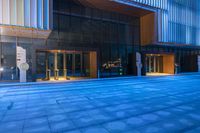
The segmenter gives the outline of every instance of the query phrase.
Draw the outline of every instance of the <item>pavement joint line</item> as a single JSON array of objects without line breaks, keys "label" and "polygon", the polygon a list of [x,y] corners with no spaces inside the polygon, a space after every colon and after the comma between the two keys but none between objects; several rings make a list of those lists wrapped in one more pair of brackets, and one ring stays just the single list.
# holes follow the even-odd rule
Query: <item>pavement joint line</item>
[{"label": "pavement joint line", "polygon": [[[88,89],[86,90],[90,89],[94,89],[95,88],[86,87],[82,87],[74,89],[76,88],[68,89],[66,89],[66,86],[62,86],[64,87],[59,88],[59,91],[57,88],[53,87],[55,89],[51,90],[50,89],[48,90],[43,90],[45,89],[39,90],[34,90],[38,92],[31,92],[31,94],[45,93],[60,92],[75,91],[79,90],[83,90]],[[16,95],[14,96],[18,95],[21,95],[28,94],[30,93],[23,93],[25,94],[21,93],[23,94],[9,94],[9,96],[11,96]],[[150,82],[142,83],[142,85],[144,84],[155,83],[159,83],[156,81],[152,81]],[[138,85],[141,83],[132,83],[129,85]],[[115,86],[117,85],[106,85],[106,87],[110,87]],[[101,88],[103,85],[101,86],[96,86],[95,89]],[[164,81],[161,83],[165,83],[169,81]],[[120,84],[122,85],[118,85],[118,86],[122,86],[125,84]],[[31,91],[30,89],[29,91]]]},{"label": "pavement joint line", "polygon": [[[143,128],[148,125],[149,126],[150,126],[163,121],[163,120],[159,120],[155,122],[150,122],[146,124],[136,128],[138,130],[142,129]],[[177,131],[172,133],[176,133],[176,132],[179,133],[183,133],[184,131],[188,131],[183,129],[181,130],[175,129],[177,130]],[[174,121],[177,117],[178,119],[178,116],[173,116]],[[187,114],[186,114],[182,116],[187,116]],[[166,120],[167,119],[164,120],[165,122]],[[168,119],[169,119],[169,118],[168,117]],[[170,130],[170,129],[169,128],[169,130]],[[172,132],[172,131],[171,130],[171,132]]]},{"label": "pavement joint line", "polygon": [[[176,107],[187,104],[194,103],[194,101],[196,101],[200,102],[199,98],[198,100],[193,100],[180,104],[174,105],[167,107],[162,108],[160,109],[156,109],[151,111],[147,111],[147,112],[134,115],[127,116],[122,118],[118,118],[111,120],[108,122],[100,122],[95,124],[91,124],[87,126],[83,126],[81,127],[80,125],[79,129],[82,129],[87,128],[92,126],[103,125],[103,124],[112,122],[117,121],[124,120],[132,117],[136,117],[151,113],[157,112],[158,111],[165,110],[171,108]],[[74,129],[66,130],[67,131],[72,131],[76,129],[75,127]]]},{"label": "pavement joint line", "polygon": [[[56,84],[54,84],[52,85],[56,85],[56,87],[57,87],[65,85],[69,86],[69,87],[74,85],[74,81],[73,83],[69,84],[71,83]],[[91,82],[85,82],[81,84],[80,83],[76,86],[88,85],[92,85],[95,83]],[[108,81],[106,81],[103,83],[102,84],[99,80],[98,84],[101,85],[105,85],[105,82],[107,82],[111,84],[113,82],[114,82],[115,84],[116,80],[113,80],[112,82]],[[134,79],[130,79],[122,82],[124,83],[125,82],[129,82],[133,80]],[[41,84],[40,88],[44,87],[45,89],[46,85],[44,85],[42,86]],[[31,88],[35,87],[39,87],[37,86],[31,86]],[[22,88],[18,89],[16,90],[21,90]],[[153,80],[153,79],[152,78],[152,80]],[[52,88],[53,88],[53,87],[52,86]]]},{"label": "pavement joint line", "polygon": [[51,125],[49,121],[48,116],[45,116],[47,120],[48,126],[50,130],[51,133],[53,133]]},{"label": "pavement joint line", "polygon": [[183,133],[190,131],[192,131],[200,127],[200,124],[197,124],[183,129],[181,130],[179,131],[181,132],[185,132]]},{"label": "pavement joint line", "polygon": [[[71,89],[66,89],[66,87],[71,87],[66,85],[64,86],[65,85],[61,86],[60,86],[59,90],[73,91],[73,90],[80,90],[80,87],[80,86],[77,87],[76,85],[76,89],[75,88]],[[25,90],[29,92],[26,93],[30,92],[29,93],[33,91],[38,91],[36,92],[43,91],[49,91],[45,89],[39,89],[39,90],[34,88],[31,90],[27,90],[27,89]],[[55,90],[58,91],[57,85],[56,88],[54,87],[49,88],[52,89],[53,92]],[[84,88],[88,88],[93,85],[87,86],[89,85],[82,87],[81,86],[82,90]],[[130,85],[137,85],[141,84],[141,83],[131,83]],[[9,93],[13,92],[11,93],[18,92],[19,94],[19,90],[15,90],[17,91],[9,91]],[[158,83],[159,82],[154,81],[148,82],[149,83],[154,83],[152,82],[156,83],[154,82]],[[116,86],[114,85],[106,85],[109,86]],[[147,82],[146,83],[142,83],[142,84],[143,86],[143,84],[147,84]],[[98,87],[102,87],[100,86],[95,86]]]},{"label": "pavement joint line", "polygon": [[[190,128],[188,127],[184,129],[180,130],[178,130],[180,131],[176,133],[182,133],[189,130],[186,130],[189,128],[190,129],[194,126],[191,127],[190,125]],[[158,120],[160,121],[153,122],[147,125],[157,124],[156,123],[163,121],[163,120]],[[179,117],[175,115],[174,117],[173,115],[173,119],[179,118]],[[188,118],[188,114],[184,114],[183,116],[187,116]],[[200,100],[197,100],[199,103],[200,106]],[[144,126],[140,127],[137,129],[144,127]],[[198,121],[200,120],[196,120],[196,122]],[[167,119],[164,120],[165,122],[166,120]],[[199,125],[198,128],[200,125],[200,124],[197,125]],[[193,113],[195,112],[194,110]],[[169,118],[168,117],[168,119],[169,119]],[[196,126],[195,125],[195,127],[196,127]]]},{"label": "pavement joint line", "polygon": [[[83,111],[83,110],[75,110],[77,111],[65,112],[66,113],[71,113]],[[108,105],[106,106],[98,107],[99,109],[102,108],[108,107],[113,105]],[[174,105],[167,107],[166,108],[170,108],[176,106]],[[92,108],[84,110],[85,111],[88,110],[94,109],[96,108]],[[113,104],[114,106],[122,104],[120,102],[120,104]],[[159,111],[165,109],[165,108],[161,108],[163,109],[156,110]],[[160,98],[156,98],[155,96],[154,100],[156,100]],[[140,101],[148,100],[149,99],[144,99]],[[126,103],[130,103],[131,101],[129,102],[124,102],[123,104]],[[195,101],[199,101],[197,100],[192,100],[192,102]],[[177,95],[182,95],[180,93]],[[179,105],[185,104],[185,103],[183,103]],[[163,97],[160,97],[161,100]],[[133,101],[134,102],[139,102],[137,101]],[[148,98],[151,99],[153,98]],[[152,112],[147,112],[150,113]],[[25,119],[20,119],[23,120]],[[19,121],[21,120],[16,120]],[[172,96],[174,96],[173,94]],[[185,102],[187,103],[189,102]],[[58,114],[60,114],[59,112]],[[145,114],[147,114],[146,112]],[[29,117],[28,119],[30,119]],[[199,91],[200,91],[200,90],[199,89]],[[197,97],[197,99],[198,99],[198,98]],[[154,112],[155,112],[155,111],[154,110]],[[43,114],[43,116],[44,116],[44,115]]]},{"label": "pavement joint line", "polygon": [[[177,80],[168,80],[165,78],[162,79],[171,82],[171,85],[167,85],[166,83],[162,84],[164,82],[159,82],[161,86],[158,90],[150,87],[150,88],[146,85],[145,84],[139,92],[140,95],[136,98],[142,101],[142,102],[137,102],[136,100],[136,104],[139,103],[138,107],[148,106],[148,105],[153,107],[151,108],[144,108],[143,111],[139,112],[140,113],[145,113],[149,111],[154,111],[154,109],[156,109],[160,111],[165,111],[164,107],[168,108],[170,108],[165,110],[171,113],[180,114],[182,115],[182,113],[179,113],[172,109],[181,109],[182,106],[183,108],[183,112],[186,112],[186,114],[197,114],[193,112],[197,112],[199,115],[199,112],[195,106],[199,107],[200,103],[200,98],[199,93],[198,80],[200,76],[194,78],[189,77],[183,78],[174,78]],[[128,102],[126,103],[129,105],[135,105],[130,103],[132,101],[126,101],[126,96],[128,100],[131,96],[137,95],[136,93],[132,93],[132,91],[127,87],[125,87],[125,89],[122,94],[119,88],[112,87],[114,88],[107,91],[101,89],[92,91],[89,90],[91,89],[87,89],[83,91],[82,90],[78,93],[77,93],[79,97],[84,99],[82,100],[77,101],[73,101],[71,102],[76,104],[74,105],[79,105],[79,103],[87,101],[83,98],[84,96],[90,96],[88,97],[92,100],[86,100],[90,102],[89,106],[92,102],[93,101],[97,101],[116,100],[115,96],[116,97],[120,97],[120,100]],[[48,97],[49,94],[43,94],[45,93],[39,94],[37,95],[39,95],[41,99],[46,98],[50,100],[50,102],[48,103],[52,103],[51,99],[55,101],[55,98],[59,103],[63,100],[65,104],[65,100],[61,99],[60,101],[59,97],[64,98],[65,95],[70,97],[71,96],[76,94],[76,92],[67,92],[63,94],[62,95],[62,91],[57,93],[53,91],[50,94],[56,94],[55,96],[53,95],[52,97]],[[3,96],[2,102],[6,102],[10,100],[15,100],[20,97],[20,96],[29,98],[36,94],[29,93],[25,95],[19,95],[15,97],[11,96],[8,95],[11,94],[15,94],[12,92],[8,91],[4,97]],[[152,99],[152,96],[146,97],[146,94],[153,95],[155,94],[155,97],[160,97],[164,96],[163,100],[156,99]],[[59,113],[59,112],[51,114],[52,113],[46,114],[45,114],[47,118],[50,116],[58,114],[68,114],[67,110],[65,113]],[[183,131],[187,131],[189,129],[196,128],[197,124],[196,126],[186,126],[183,130]],[[193,108],[192,111],[188,111],[188,108],[184,109],[184,106],[188,106]],[[116,115],[111,112],[108,109],[108,112],[104,112],[107,114]],[[134,113],[130,113],[129,116],[133,115],[137,115],[138,110]],[[184,118],[186,117],[183,117],[176,116],[172,119]],[[126,117],[117,117],[118,119],[116,120],[122,120]],[[4,115],[7,114],[11,115],[8,112],[10,111],[5,110]],[[148,123],[148,125],[150,125],[154,124],[160,121],[155,121],[157,122]],[[53,104],[49,104],[43,107],[49,106],[53,106],[57,103]],[[99,98],[98,94],[100,92],[103,96]],[[139,89],[137,88],[132,88],[134,92]],[[166,106],[158,106],[162,103],[158,103],[161,102]],[[112,102],[115,108],[116,106],[116,102]],[[123,108],[118,108],[122,111],[124,110],[128,110]],[[101,109],[97,103],[97,107],[96,109]],[[176,86],[177,83],[177,87],[172,87],[173,83]],[[27,91],[29,88],[28,89],[20,90],[21,91]],[[24,101],[24,99],[21,100],[17,99],[17,102],[20,100],[20,101]],[[156,112],[151,112],[153,113],[146,113],[149,114],[153,114]],[[107,123],[110,121],[105,121],[103,122]],[[26,102],[26,108],[28,103],[29,102]],[[20,121],[23,121],[28,120],[24,119]],[[180,80],[184,80],[180,82],[177,81]],[[61,109],[62,106],[58,105]],[[151,86],[154,87],[158,85],[156,85]],[[130,96],[126,94],[130,93]],[[173,95],[168,97],[167,98],[168,95]],[[169,100],[169,104],[167,101],[165,100]],[[91,123],[90,125],[87,127],[91,127]],[[155,101],[160,101],[156,103]],[[90,109],[89,107],[86,111]],[[16,94],[17,94],[17,90],[15,93]],[[163,95],[161,94],[166,94],[167,95]],[[145,102],[145,101],[149,101],[150,102]],[[96,105],[94,102],[93,105]],[[171,107],[171,106],[175,106],[176,107]],[[30,116],[28,119],[31,119]],[[92,94],[92,92],[94,93],[96,94]],[[104,94],[108,94],[104,96]],[[84,109],[81,111],[85,111]],[[78,129],[80,128],[76,128],[74,129]],[[47,108],[44,109],[48,110]],[[172,122],[174,121],[169,120]],[[193,85],[193,87],[190,86]],[[9,89],[9,87],[6,88]],[[62,107],[65,108],[65,106]],[[97,125],[99,125],[98,122]],[[184,85],[182,84],[185,83]],[[122,103],[121,101],[120,104]],[[156,106],[151,106],[154,105]],[[198,118],[193,118],[196,119]],[[161,119],[164,120],[166,119]],[[87,102],[86,103],[87,106]]]},{"label": "pavement joint line", "polygon": [[[163,97],[153,97],[153,98],[151,97],[152,98],[142,99],[142,100],[134,100],[135,101],[123,102],[123,103],[119,103],[119,104],[111,104],[111,105],[105,105],[105,106],[98,107],[99,109],[105,108],[105,107],[110,107],[110,106],[117,106],[117,105],[121,105],[122,104],[132,103],[132,102],[139,102],[139,101],[144,101],[145,100],[151,99],[151,100],[153,99],[157,101],[158,99],[163,99]],[[76,110],[76,111],[66,112],[67,113],[79,112],[84,110]],[[86,110],[92,110],[92,109],[95,109],[96,107],[93,108],[87,109]],[[171,96],[174,96],[174,95],[171,95]],[[181,94],[179,93],[180,96]],[[61,103],[60,104],[61,104]],[[85,110],[84,111],[85,111]]]},{"label": "pavement joint line", "polygon": [[[78,80],[62,81],[52,81],[54,82],[49,81],[45,82],[47,81],[41,82],[36,82],[20,83],[11,83],[13,82],[9,83],[0,83],[0,87],[7,86],[25,86],[34,85],[38,85],[53,84],[63,84],[68,83],[83,82],[93,81],[97,81],[106,80],[104,79],[109,80],[119,80],[123,78],[124,79],[134,78],[138,78],[140,77],[132,76],[125,76],[123,77],[117,77],[103,78],[87,79]],[[146,77],[144,76],[140,78]]]},{"label": "pavement joint line", "polygon": [[[102,99],[106,97],[101,97],[103,98],[99,98]],[[184,90],[183,92],[185,93]],[[98,97],[97,99],[99,99]],[[189,90],[189,92],[190,92],[190,91]],[[179,92],[179,94],[180,94],[180,93]],[[108,97],[107,96],[107,98],[108,98]]]},{"label": "pavement joint line", "polygon": [[[75,83],[71,84],[66,83],[61,85],[59,84],[55,86],[57,87],[61,87],[65,85],[66,86],[67,85],[69,87],[75,85],[73,84]],[[126,80],[126,82],[124,80],[123,83],[128,83],[133,79],[129,79],[131,80],[129,81]],[[89,85],[93,85],[93,83],[87,83],[89,82],[86,83],[87,87]],[[151,79],[151,81],[157,82],[159,81],[155,80]],[[34,88],[39,86],[33,86],[35,87],[31,86],[31,88]],[[79,86],[85,85],[86,84],[80,84]],[[103,84],[99,84],[101,85],[105,85],[105,83],[101,83]],[[44,85],[43,89],[46,88]],[[24,90],[22,89],[16,89],[19,90]],[[114,83],[117,81],[113,81]],[[148,80],[147,80],[148,82],[150,81]],[[111,83],[113,82],[108,82]],[[144,83],[146,82],[141,82]],[[51,87],[54,88],[56,87]],[[194,79],[193,78],[193,80],[194,80]],[[40,86],[40,88],[41,88],[41,87]],[[11,91],[11,90],[10,89],[10,91]]]},{"label": "pavement joint line", "polygon": [[[132,76],[116,77],[104,78],[88,79],[75,80],[65,81],[56,81],[52,82],[50,81],[44,82],[46,81],[42,82],[36,82],[20,83],[0,83],[0,87],[17,86],[22,86],[37,85],[53,84],[71,83],[80,82],[96,81],[101,81],[106,79],[107,80],[113,80],[128,79],[141,79],[141,78],[145,79],[152,78],[150,79],[155,79],[155,78],[157,79],[165,77],[182,77],[188,74],[178,74],[176,75],[160,76],[142,76],[140,77],[136,76]],[[197,75],[192,75],[195,76],[200,76],[200,73],[193,73]],[[190,75],[189,73],[188,75]]]},{"label": "pavement joint line", "polygon": [[[56,89],[52,91],[36,92],[30,94],[44,94],[53,93],[64,92],[75,91],[79,90],[83,90],[83,88],[79,88],[81,89],[76,89],[72,90],[74,89],[70,90],[66,90],[64,89],[60,90],[56,90]],[[29,93],[25,93],[21,94],[9,94],[6,96],[16,96],[29,95]],[[93,88],[89,88],[86,90],[91,89],[95,89]],[[136,88],[132,88],[130,89],[134,89]],[[99,88],[94,88],[97,89]],[[110,87],[111,87],[111,86],[110,85]],[[115,89],[115,91],[116,91],[116,90]]]},{"label": "pavement joint line", "polygon": [[14,102],[9,102],[11,103],[7,106],[7,110],[11,110],[13,108]]}]

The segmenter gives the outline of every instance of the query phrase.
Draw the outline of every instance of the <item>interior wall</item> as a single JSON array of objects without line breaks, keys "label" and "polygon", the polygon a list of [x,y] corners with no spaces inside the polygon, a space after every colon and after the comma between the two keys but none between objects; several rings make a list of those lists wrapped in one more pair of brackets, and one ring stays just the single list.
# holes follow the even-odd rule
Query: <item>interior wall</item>
[{"label": "interior wall", "polygon": [[166,73],[170,74],[174,74],[174,69],[175,71],[174,64],[174,55],[163,55],[163,72]]},{"label": "interior wall", "polygon": [[140,29],[141,39],[141,45],[146,45],[151,44],[156,41],[156,24],[155,17],[155,13],[151,13],[146,15],[145,15],[141,17],[140,18],[140,27],[141,31]]},{"label": "interior wall", "polygon": [[97,53],[95,52],[90,52],[90,77],[93,78],[97,78]]}]

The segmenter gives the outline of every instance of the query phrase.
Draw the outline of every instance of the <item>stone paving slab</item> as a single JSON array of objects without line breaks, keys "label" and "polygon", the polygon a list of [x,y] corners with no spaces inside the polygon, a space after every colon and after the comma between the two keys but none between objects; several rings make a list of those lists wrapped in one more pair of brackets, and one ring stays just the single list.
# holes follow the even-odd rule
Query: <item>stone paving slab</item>
[{"label": "stone paving slab", "polygon": [[173,132],[182,133],[199,133],[200,129],[200,86],[199,88],[200,74],[191,75],[186,75],[159,77],[149,77],[133,78],[129,77],[98,80],[89,80],[80,82],[58,83],[53,83],[22,85],[19,84],[11,86],[0,86],[0,133],[175,133]]}]

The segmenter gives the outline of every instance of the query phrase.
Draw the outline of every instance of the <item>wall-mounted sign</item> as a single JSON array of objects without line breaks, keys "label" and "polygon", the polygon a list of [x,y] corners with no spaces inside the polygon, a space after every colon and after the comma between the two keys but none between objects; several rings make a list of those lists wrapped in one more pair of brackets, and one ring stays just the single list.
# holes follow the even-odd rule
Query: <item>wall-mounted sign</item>
[{"label": "wall-mounted sign", "polygon": [[29,64],[27,63],[23,63],[20,65],[20,69],[24,71],[27,71],[29,68]]},{"label": "wall-mounted sign", "polygon": [[17,67],[18,67],[20,71],[20,76],[19,74],[20,78],[20,82],[27,82],[26,73],[26,72],[29,68],[29,66],[26,62],[26,50],[21,47],[17,46]]},{"label": "wall-mounted sign", "polygon": [[21,47],[17,46],[17,67],[20,68],[20,66],[22,63],[26,63],[26,50]]},{"label": "wall-mounted sign", "polygon": [[136,60],[137,72],[137,76],[141,76],[142,66],[142,60],[141,62],[142,58],[141,60],[141,54],[138,52],[136,52]]}]

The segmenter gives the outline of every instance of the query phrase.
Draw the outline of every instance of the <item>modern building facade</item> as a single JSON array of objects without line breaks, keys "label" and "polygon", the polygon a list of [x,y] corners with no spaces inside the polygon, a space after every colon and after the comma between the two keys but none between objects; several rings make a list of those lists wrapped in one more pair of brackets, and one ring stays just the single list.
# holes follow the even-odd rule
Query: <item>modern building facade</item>
[{"label": "modern building facade", "polygon": [[0,54],[1,58],[0,67],[0,81],[14,81],[19,80],[23,73],[19,72],[27,70],[26,78],[31,81],[60,80],[64,80],[82,78],[95,78],[134,75],[140,75],[140,69],[142,75],[169,74],[173,74],[183,72],[195,72],[199,71],[198,57],[200,53],[200,2],[197,0],[106,0],[0,0]]}]

